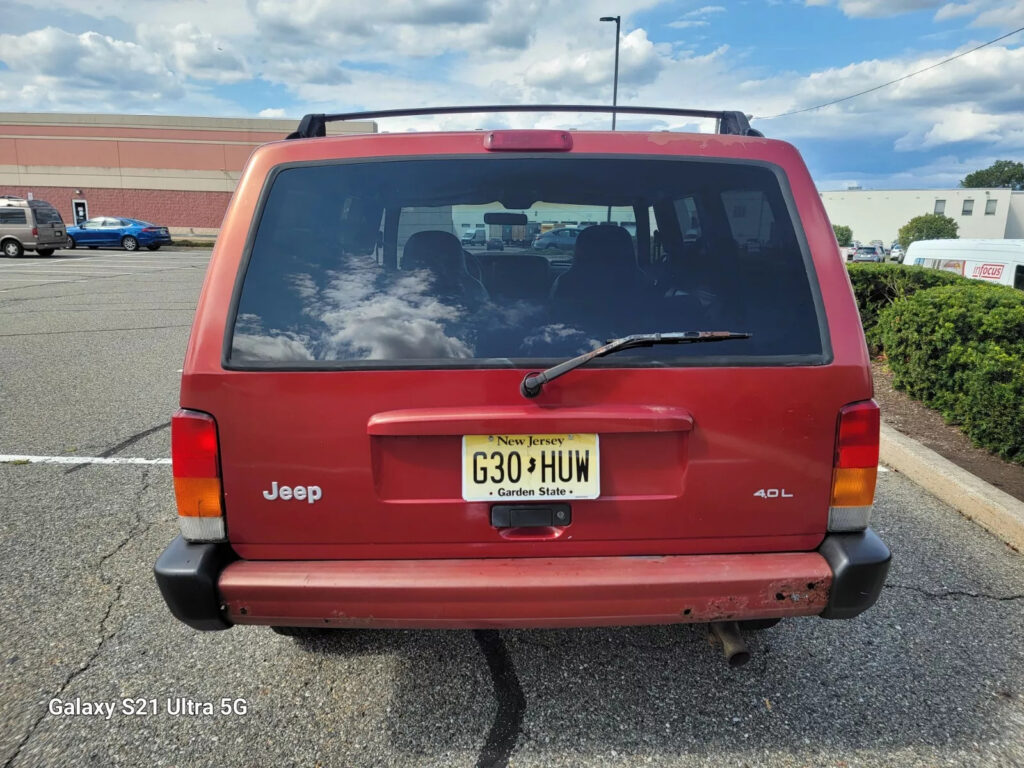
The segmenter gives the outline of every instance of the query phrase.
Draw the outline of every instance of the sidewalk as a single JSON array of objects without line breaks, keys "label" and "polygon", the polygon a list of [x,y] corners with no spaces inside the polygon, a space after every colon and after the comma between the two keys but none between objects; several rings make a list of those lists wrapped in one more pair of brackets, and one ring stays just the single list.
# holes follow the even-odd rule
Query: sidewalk
[{"label": "sidewalk", "polygon": [[1024,503],[972,474],[920,443],[883,422],[881,429],[880,462],[901,473],[932,494],[991,532],[1019,552],[1024,552]]}]

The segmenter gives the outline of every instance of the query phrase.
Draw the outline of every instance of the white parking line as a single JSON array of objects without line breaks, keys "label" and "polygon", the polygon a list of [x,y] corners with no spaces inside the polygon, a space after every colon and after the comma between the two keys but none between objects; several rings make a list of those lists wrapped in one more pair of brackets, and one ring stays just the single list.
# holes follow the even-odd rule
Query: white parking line
[{"label": "white parking line", "polygon": [[44,286],[50,283],[70,283],[73,281],[61,280],[40,280],[37,278],[4,278],[4,276],[0,276],[0,283],[33,283],[39,286]]},{"label": "white parking line", "polygon": [[165,465],[171,463],[171,458],[148,459],[135,457],[95,457],[61,456],[9,455],[0,455],[0,463],[35,463],[69,465],[86,464],[129,465]]}]

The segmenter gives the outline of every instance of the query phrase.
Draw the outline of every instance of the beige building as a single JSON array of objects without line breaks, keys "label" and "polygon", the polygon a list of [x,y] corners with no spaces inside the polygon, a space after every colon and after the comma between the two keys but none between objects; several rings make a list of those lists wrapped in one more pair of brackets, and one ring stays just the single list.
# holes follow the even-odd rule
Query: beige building
[{"label": "beige building", "polygon": [[832,224],[850,226],[855,240],[865,243],[878,239],[887,245],[897,239],[899,229],[912,218],[925,214],[938,213],[952,218],[959,225],[958,234],[959,238],[1024,238],[1024,193],[1005,189],[958,188],[945,190],[868,190],[856,189],[822,192],[821,197]]}]

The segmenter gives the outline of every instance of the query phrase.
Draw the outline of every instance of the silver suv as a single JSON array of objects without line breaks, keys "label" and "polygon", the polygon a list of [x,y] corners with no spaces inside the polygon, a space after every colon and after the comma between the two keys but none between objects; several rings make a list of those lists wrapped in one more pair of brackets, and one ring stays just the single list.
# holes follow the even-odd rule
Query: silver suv
[{"label": "silver suv", "polygon": [[26,250],[33,250],[40,255],[47,256],[52,255],[55,249],[64,247],[67,238],[65,225],[59,213],[50,203],[40,200],[27,200],[22,198],[9,196],[0,196],[0,251],[5,256],[14,258],[22,256]]}]

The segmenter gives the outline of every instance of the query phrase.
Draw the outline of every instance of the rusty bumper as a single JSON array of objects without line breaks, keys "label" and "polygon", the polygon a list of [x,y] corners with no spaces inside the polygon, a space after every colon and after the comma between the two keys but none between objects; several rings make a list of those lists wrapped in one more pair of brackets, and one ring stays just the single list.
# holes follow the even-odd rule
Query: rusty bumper
[{"label": "rusty bumper", "polygon": [[727,555],[340,561],[251,561],[235,559],[227,544],[188,544],[177,538],[158,560],[155,577],[174,616],[198,629],[225,629],[235,623],[294,626],[406,628],[560,627],[701,622],[817,615],[827,618],[850,618],[869,608],[879,597],[889,566],[890,552],[870,528],[862,533],[828,535],[816,552]]}]

